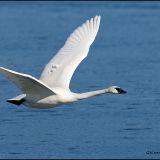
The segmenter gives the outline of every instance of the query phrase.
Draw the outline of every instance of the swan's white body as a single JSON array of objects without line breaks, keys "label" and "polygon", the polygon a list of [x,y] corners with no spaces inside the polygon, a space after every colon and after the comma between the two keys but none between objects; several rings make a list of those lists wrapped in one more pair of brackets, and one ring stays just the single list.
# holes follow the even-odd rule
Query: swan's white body
[{"label": "swan's white body", "polygon": [[100,22],[100,16],[96,16],[88,20],[74,31],[69,37],[62,48],[59,51],[51,60],[46,66],[43,71],[39,80],[29,75],[20,73],[1,67],[0,68],[0,73],[8,78],[18,86],[22,90],[23,94],[14,98],[7,100],[8,102],[13,103],[19,105],[22,103],[27,106],[38,108],[51,108],[63,104],[72,102],[105,93],[126,93],[122,89],[116,86],[111,87],[107,89],[83,93],[80,94],[71,92],[69,88],[70,81],[75,70],[82,60],[87,56],[90,46],[93,42],[97,34],[99,28]]}]

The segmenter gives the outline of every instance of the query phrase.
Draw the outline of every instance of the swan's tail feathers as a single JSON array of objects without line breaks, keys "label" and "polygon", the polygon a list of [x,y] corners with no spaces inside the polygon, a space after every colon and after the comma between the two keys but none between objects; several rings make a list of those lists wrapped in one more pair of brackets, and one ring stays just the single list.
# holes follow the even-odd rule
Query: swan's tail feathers
[{"label": "swan's tail feathers", "polygon": [[42,96],[44,97],[49,96],[55,94],[53,90],[49,88],[49,87],[39,80],[29,75],[16,72],[2,67],[0,67],[0,74],[4,75],[6,77],[12,81],[18,88],[20,88],[23,93],[31,96],[39,96],[37,97]]},{"label": "swan's tail feathers", "polygon": [[23,95],[20,95],[11,99],[8,99],[7,102],[17,105],[20,105],[27,100],[25,100],[26,95],[25,94],[21,94]]}]

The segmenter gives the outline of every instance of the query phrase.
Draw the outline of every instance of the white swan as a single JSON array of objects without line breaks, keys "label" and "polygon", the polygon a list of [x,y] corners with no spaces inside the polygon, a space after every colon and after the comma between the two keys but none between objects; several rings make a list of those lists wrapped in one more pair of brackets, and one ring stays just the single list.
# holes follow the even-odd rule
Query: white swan
[{"label": "white swan", "polygon": [[24,93],[6,101],[18,105],[22,104],[28,106],[36,108],[51,108],[63,104],[80,100],[94,96],[106,93],[116,93],[118,94],[127,92],[123,90],[117,86],[108,87],[110,88],[100,90],[83,93],[74,93],[70,91],[69,86],[70,81],[73,74],[75,70],[82,60],[87,56],[90,46],[93,42],[97,34],[99,28],[100,22],[100,16],[96,16],[88,20],[74,31],[69,37],[62,48],[59,51],[51,60],[46,66],[43,71],[39,80],[29,75],[20,73],[1,67],[0,68],[0,73],[10,79],[14,83],[15,83],[18,88]]}]

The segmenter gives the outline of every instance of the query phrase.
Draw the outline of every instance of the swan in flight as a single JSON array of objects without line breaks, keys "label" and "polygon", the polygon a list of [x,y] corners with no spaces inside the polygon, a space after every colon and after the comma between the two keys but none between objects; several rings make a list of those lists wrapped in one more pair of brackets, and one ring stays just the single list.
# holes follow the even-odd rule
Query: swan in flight
[{"label": "swan in flight", "polygon": [[83,93],[74,93],[70,91],[69,86],[72,76],[77,67],[83,59],[88,55],[89,49],[95,38],[97,34],[99,28],[101,16],[96,16],[88,20],[83,24],[76,29],[75,29],[73,33],[69,36],[64,45],[58,52],[49,62],[45,67],[41,75],[39,80],[30,75],[16,72],[6,68],[0,67],[0,74],[6,77],[10,80],[21,90],[23,94],[8,100],[6,101],[13,104],[18,105],[22,104],[29,107],[45,109],[72,102],[88,98],[94,96],[102,94],[108,93],[119,94],[127,92],[117,86],[113,86],[105,89],[94,91],[87,92]]}]

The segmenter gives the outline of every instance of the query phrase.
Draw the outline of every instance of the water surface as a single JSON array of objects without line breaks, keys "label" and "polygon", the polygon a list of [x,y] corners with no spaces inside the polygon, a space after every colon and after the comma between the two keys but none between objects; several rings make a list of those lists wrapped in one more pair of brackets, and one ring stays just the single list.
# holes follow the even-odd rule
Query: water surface
[{"label": "water surface", "polygon": [[77,69],[72,79],[70,88],[75,92],[82,92],[100,89],[115,85],[121,86],[129,92],[125,95],[104,95],[88,99],[68,105],[63,106],[47,110],[40,110],[27,108],[23,106],[17,107],[4,101],[21,93],[17,88],[2,76],[0,78],[0,158],[106,158],[160,158],[160,154],[152,152],[160,152],[160,74],[159,70],[160,66],[160,6],[160,2],[0,2],[0,66],[6,67],[21,72],[31,74],[38,78],[45,65],[64,43],[69,34],[79,25],[87,19],[92,17],[98,14],[102,16],[101,26],[95,41],[91,47],[89,55],[81,64]]}]

